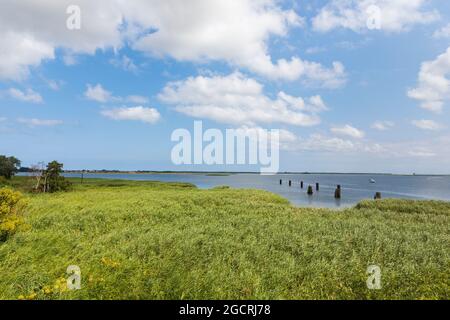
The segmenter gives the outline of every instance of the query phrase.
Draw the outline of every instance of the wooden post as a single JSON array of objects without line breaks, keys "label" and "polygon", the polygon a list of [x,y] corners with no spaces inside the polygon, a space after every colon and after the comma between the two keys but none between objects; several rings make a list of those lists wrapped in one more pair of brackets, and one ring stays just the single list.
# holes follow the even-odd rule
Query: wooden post
[{"label": "wooden post", "polygon": [[290,188],[292,184],[292,182],[293,181],[289,180],[289,184]]},{"label": "wooden post", "polygon": [[307,190],[307,194],[309,195],[313,195],[313,187],[310,185],[309,185]]},{"label": "wooden post", "polygon": [[280,185],[282,185],[282,179],[280,179],[279,182]]},{"label": "wooden post", "polygon": [[303,189],[304,185],[303,181],[301,181],[300,184],[301,189]]},{"label": "wooden post", "polygon": [[335,199],[340,199],[341,197],[341,186],[339,185],[337,185],[337,187],[335,191],[335,196],[334,194]]},{"label": "wooden post", "polygon": [[319,191],[319,183],[316,183],[316,191]]},{"label": "wooden post", "polygon": [[381,192],[376,192],[375,196],[374,197],[375,200],[383,198],[381,196]]}]

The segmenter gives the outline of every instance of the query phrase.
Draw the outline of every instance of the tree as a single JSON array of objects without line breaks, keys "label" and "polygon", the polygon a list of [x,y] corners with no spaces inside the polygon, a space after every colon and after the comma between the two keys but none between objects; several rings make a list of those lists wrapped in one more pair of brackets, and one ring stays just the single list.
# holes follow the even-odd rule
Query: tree
[{"label": "tree", "polygon": [[51,161],[53,162],[48,163],[47,167],[44,173],[43,192],[50,192],[50,193],[59,191],[63,191],[67,190],[70,184],[61,174],[63,170],[63,164],[56,161]]},{"label": "tree", "polygon": [[7,179],[11,179],[19,170],[21,163],[21,161],[14,157],[9,157],[2,155],[0,155],[0,176],[2,176],[6,178]]},{"label": "tree", "polygon": [[40,191],[41,183],[42,180],[44,175],[45,170],[45,166],[46,167],[44,162],[38,162],[40,163],[31,166],[29,171],[30,173],[30,179],[32,180],[33,188],[34,191]]},{"label": "tree", "polygon": [[51,193],[61,191],[65,191],[69,188],[71,184],[61,175],[63,171],[63,164],[56,161],[52,161],[45,167],[44,163],[40,163],[37,165],[32,166],[32,177],[35,181],[34,191],[38,192]]}]

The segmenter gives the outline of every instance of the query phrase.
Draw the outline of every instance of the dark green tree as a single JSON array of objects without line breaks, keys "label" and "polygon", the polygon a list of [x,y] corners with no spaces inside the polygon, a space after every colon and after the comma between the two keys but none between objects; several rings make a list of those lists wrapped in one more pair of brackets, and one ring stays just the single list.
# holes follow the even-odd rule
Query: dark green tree
[{"label": "dark green tree", "polygon": [[59,191],[64,191],[68,189],[71,183],[68,181],[61,175],[63,171],[63,164],[56,161],[51,161],[53,162],[48,163],[47,167],[44,173],[44,176],[42,190],[44,192],[49,192],[51,193]]},{"label": "dark green tree", "polygon": [[0,176],[2,176],[6,178],[7,179],[11,179],[19,170],[21,163],[21,161],[14,157],[9,157],[2,155],[0,155]]}]

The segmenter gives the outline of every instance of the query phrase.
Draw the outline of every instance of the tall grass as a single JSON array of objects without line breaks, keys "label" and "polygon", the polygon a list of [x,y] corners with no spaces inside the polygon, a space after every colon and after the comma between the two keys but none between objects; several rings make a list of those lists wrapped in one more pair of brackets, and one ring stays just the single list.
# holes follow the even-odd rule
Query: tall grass
[{"label": "tall grass", "polygon": [[[291,299],[450,299],[450,257],[450,203],[390,200],[363,202],[354,208],[341,211],[296,208],[279,196],[263,191],[227,189],[199,190],[191,185],[153,182],[136,182],[86,179],[83,185],[75,184],[73,192],[31,196],[25,221],[31,227],[26,231],[20,231],[0,246],[0,299],[16,299],[20,296],[37,299]],[[82,289],[73,291],[62,290],[58,279],[64,276],[68,265],[79,265],[82,273]],[[372,264],[380,265],[382,272],[382,290],[368,290],[366,268]]]}]

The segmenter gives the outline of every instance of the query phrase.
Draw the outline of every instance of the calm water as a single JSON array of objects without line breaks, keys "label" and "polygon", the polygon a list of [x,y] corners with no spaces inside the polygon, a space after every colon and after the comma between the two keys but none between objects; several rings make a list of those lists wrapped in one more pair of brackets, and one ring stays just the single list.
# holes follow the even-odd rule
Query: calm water
[{"label": "calm water", "polygon": [[[450,201],[450,176],[410,176],[339,174],[285,174],[266,176],[255,174],[234,174],[226,176],[214,176],[203,174],[85,174],[86,178],[124,179],[131,180],[152,180],[178,182],[189,182],[200,188],[210,188],[221,185],[226,185],[236,188],[252,188],[265,190],[279,194],[298,206],[335,208],[351,206],[363,199],[373,198],[375,192],[381,192],[383,198],[426,199],[433,199]],[[342,200],[334,200],[334,191],[338,183],[342,187]],[[308,196],[305,191],[310,183],[314,188],[314,195]],[[315,182],[320,183],[320,191],[315,191]],[[80,174],[66,174],[67,177],[80,177]],[[304,180],[304,189],[300,189],[300,180]],[[293,185],[289,187],[287,181],[292,179]],[[283,185],[279,185],[279,179],[283,179]],[[370,183],[369,179],[374,179],[377,183]]]}]

